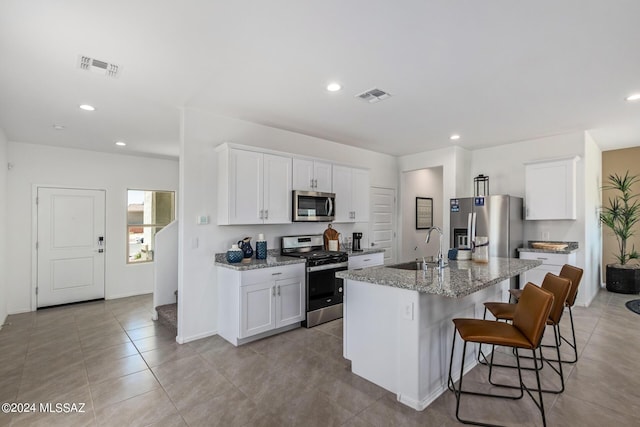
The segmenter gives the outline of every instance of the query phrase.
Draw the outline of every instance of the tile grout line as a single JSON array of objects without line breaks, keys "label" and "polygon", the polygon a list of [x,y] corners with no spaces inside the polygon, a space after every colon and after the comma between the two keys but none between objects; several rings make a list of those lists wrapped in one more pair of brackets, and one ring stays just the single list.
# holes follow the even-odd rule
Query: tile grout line
[{"label": "tile grout line", "polygon": [[[188,425],[182,414],[178,409],[175,403],[169,394],[166,390],[164,386],[155,373],[142,354],[139,348],[129,334],[129,331],[124,328],[117,316],[116,319],[123,329],[130,341],[134,346],[139,355],[158,384],[160,388],[171,403],[174,408],[176,412],[185,424]],[[125,400],[131,399],[138,396],[135,396]],[[147,425],[151,425],[154,423],[146,424]],[[156,321],[153,321],[155,325]],[[148,393],[148,391],[142,394]],[[140,329],[139,327],[135,329]]]}]

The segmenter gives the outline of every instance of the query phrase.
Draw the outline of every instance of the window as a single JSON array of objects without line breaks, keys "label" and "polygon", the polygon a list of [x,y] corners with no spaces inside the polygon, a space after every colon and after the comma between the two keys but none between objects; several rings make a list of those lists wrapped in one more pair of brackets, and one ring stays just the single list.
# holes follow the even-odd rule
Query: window
[{"label": "window", "polygon": [[127,263],[137,263],[153,261],[156,233],[175,219],[175,191],[160,191],[128,190],[127,225],[128,242],[127,247]]}]

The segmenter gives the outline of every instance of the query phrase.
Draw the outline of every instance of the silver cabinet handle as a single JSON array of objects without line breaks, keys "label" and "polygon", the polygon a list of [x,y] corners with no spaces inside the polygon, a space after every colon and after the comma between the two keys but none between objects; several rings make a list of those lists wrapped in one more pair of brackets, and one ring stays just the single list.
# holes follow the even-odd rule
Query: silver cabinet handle
[{"label": "silver cabinet handle", "polygon": [[547,260],[548,258],[541,257],[537,257],[538,260]]},{"label": "silver cabinet handle", "polygon": [[272,296],[274,296],[275,298],[276,293],[275,286],[273,286],[272,289]]},{"label": "silver cabinet handle", "polygon": [[268,219],[268,209],[263,212],[265,212],[265,216],[264,219]]},{"label": "silver cabinet handle", "polygon": [[274,275],[280,275],[283,273],[281,272],[275,272],[277,273],[272,273],[272,275],[276,276]]},{"label": "silver cabinet handle", "polygon": [[372,260],[371,259],[364,259],[363,262],[367,262]]},{"label": "silver cabinet handle", "polygon": [[263,219],[263,212],[265,211],[261,210],[260,211],[259,218],[262,219]]},{"label": "silver cabinet handle", "polygon": [[277,294],[278,296],[282,295],[280,293],[280,285],[277,285]]}]

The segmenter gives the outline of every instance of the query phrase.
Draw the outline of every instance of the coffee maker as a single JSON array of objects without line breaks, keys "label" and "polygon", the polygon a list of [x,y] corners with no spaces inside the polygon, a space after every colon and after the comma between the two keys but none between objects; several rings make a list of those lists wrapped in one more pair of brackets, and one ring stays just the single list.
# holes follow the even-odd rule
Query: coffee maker
[{"label": "coffee maker", "polygon": [[354,232],[352,238],[352,251],[362,251],[361,245],[361,241],[363,236],[363,233],[359,232]]}]

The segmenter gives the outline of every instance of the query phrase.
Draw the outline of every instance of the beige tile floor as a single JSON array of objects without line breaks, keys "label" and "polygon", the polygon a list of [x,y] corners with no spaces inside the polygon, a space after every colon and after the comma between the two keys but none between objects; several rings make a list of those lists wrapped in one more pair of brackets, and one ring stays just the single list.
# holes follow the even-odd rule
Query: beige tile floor
[{"label": "beige tile floor", "polygon": [[[424,411],[418,412],[398,403],[394,395],[350,373],[349,363],[342,358],[341,320],[310,329],[299,329],[237,348],[216,336],[181,345],[176,344],[172,335],[151,320],[151,296],[144,296],[82,304],[10,316],[0,333],[0,402],[37,403],[84,403],[84,413],[44,413],[0,414],[0,426],[75,426],[94,425],[117,426],[135,425],[178,426],[439,426],[459,425],[454,419],[455,398],[447,391]],[[549,426],[640,426],[640,317],[624,308],[624,302],[635,297],[613,294],[601,291],[589,309],[575,308],[580,356],[578,365],[566,365],[566,391],[560,395],[545,395]],[[517,425],[541,425],[533,404],[527,399],[511,402],[475,397],[463,401],[463,416],[483,417],[486,421]],[[465,376],[465,387],[485,387],[486,368],[478,366]],[[496,379],[508,381],[513,378],[510,372],[499,372]],[[554,383],[547,368],[543,373],[545,384]]]}]

